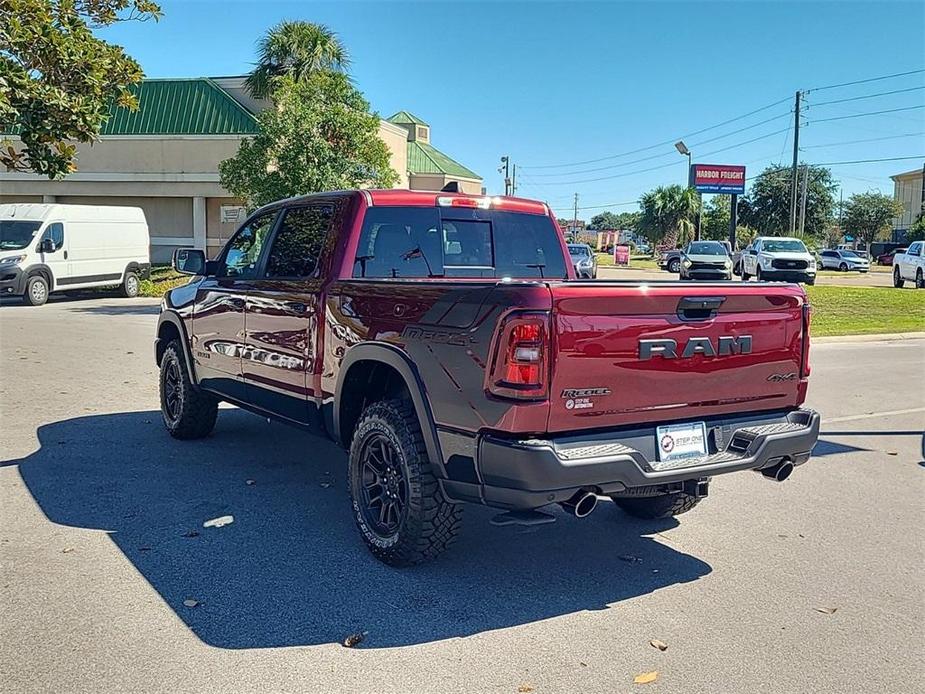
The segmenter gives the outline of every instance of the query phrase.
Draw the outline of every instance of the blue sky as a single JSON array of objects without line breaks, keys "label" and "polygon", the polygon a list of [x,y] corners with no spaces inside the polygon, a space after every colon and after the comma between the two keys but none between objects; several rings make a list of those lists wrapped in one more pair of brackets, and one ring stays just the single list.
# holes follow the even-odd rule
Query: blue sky
[{"label": "blue sky", "polygon": [[[508,153],[519,166],[519,194],[548,200],[560,212],[570,211],[572,194],[578,192],[585,219],[612,202],[632,202],[652,186],[686,181],[686,161],[668,143],[628,156],[613,156],[667,142],[783,100],[749,117],[685,138],[697,162],[745,164],[753,175],[769,163],[791,160],[792,99],[795,91],[925,68],[925,3],[877,2],[607,2],[308,2],[163,0],[164,18],[158,23],[133,23],[104,30],[101,35],[126,47],[152,78],[242,74],[253,65],[256,39],[269,27],[284,18],[322,22],[338,32],[350,52],[354,81],[382,117],[404,108],[432,124],[432,143],[484,177],[490,193],[503,188],[497,171],[499,156]],[[812,123],[826,118],[925,105],[925,72],[902,77],[809,93],[801,137],[804,160],[814,163],[925,155],[925,109]],[[922,167],[925,156],[918,159],[832,167],[846,194],[871,189],[893,192],[889,175]],[[905,92],[825,105],[820,103],[901,89]],[[590,164],[530,168],[601,159]],[[616,211],[636,209],[633,204],[610,208]]]}]

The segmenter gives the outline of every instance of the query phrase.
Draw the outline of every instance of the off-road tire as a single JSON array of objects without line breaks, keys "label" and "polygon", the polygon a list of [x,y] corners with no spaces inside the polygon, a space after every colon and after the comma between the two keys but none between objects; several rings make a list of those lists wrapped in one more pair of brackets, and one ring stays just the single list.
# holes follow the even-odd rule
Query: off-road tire
[{"label": "off-road tire", "polygon": [[902,288],[904,285],[904,281],[902,277],[898,267],[894,265],[893,274],[893,284],[894,288]]},{"label": "off-road tire", "polygon": [[667,268],[669,273],[678,274],[680,271],[680,266],[681,264],[679,259],[672,259],[668,264]]},{"label": "off-road tire", "polygon": [[33,275],[27,279],[24,293],[22,299],[25,304],[31,306],[40,306],[46,303],[49,295],[49,288],[48,283],[44,277],[40,275]]},{"label": "off-road tire", "polygon": [[132,271],[127,271],[119,288],[119,295],[126,298],[133,298],[139,296],[140,280],[138,274]]},{"label": "off-road tire", "polygon": [[692,510],[702,499],[683,492],[674,493],[648,497],[613,497],[614,503],[627,514],[637,518],[646,519],[663,519],[673,517]]},{"label": "off-road tire", "polygon": [[[460,505],[449,502],[443,495],[428,457],[419,422],[411,404],[405,400],[387,400],[371,404],[363,412],[356,426],[350,448],[348,464],[348,482],[355,521],[363,539],[372,554],[384,563],[394,566],[409,566],[435,558],[452,544],[461,526],[462,509]],[[406,502],[396,529],[390,534],[380,532],[368,518],[364,496],[363,455],[365,446],[375,437],[384,437],[391,446],[402,471],[406,492]]]},{"label": "off-road tire", "polygon": [[[218,399],[194,386],[190,381],[186,365],[184,352],[179,341],[175,340],[168,344],[162,358],[159,379],[159,387],[162,417],[167,431],[172,437],[183,440],[190,440],[204,438],[212,432],[216,422],[218,407]],[[167,403],[172,392],[178,401],[176,408]]]}]

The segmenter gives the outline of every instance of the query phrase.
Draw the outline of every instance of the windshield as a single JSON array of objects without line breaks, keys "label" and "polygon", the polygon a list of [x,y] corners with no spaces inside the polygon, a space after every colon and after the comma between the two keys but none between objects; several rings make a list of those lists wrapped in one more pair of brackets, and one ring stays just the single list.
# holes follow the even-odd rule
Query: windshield
[{"label": "windshield", "polygon": [[551,219],[542,215],[490,210],[455,208],[445,210],[421,207],[375,207],[366,212],[356,254],[353,277],[425,278],[430,277],[515,278],[566,278],[567,272],[559,238]]},{"label": "windshield", "polygon": [[0,250],[20,250],[26,248],[41,225],[39,221],[0,220]]},{"label": "windshield", "polygon": [[726,251],[725,247],[718,243],[700,242],[690,243],[687,253],[690,255],[715,255],[719,256],[726,255]]},{"label": "windshield", "polygon": [[571,256],[582,257],[590,257],[590,250],[587,246],[583,245],[569,245],[568,249]]},{"label": "windshield", "polygon": [[763,243],[763,251],[768,252],[791,252],[806,253],[807,251],[803,242],[797,239],[766,239]]}]

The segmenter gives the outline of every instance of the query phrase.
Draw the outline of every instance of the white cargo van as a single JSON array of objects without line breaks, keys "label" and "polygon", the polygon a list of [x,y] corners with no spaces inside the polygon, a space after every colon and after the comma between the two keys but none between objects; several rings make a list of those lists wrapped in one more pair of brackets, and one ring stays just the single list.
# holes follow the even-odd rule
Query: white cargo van
[{"label": "white cargo van", "polygon": [[145,217],[141,208],[129,207],[20,203],[0,205],[0,296],[11,295],[22,296],[26,304],[33,305],[44,304],[50,292],[97,287],[119,286],[123,296],[132,297],[138,295],[139,279],[150,274],[149,233]]}]

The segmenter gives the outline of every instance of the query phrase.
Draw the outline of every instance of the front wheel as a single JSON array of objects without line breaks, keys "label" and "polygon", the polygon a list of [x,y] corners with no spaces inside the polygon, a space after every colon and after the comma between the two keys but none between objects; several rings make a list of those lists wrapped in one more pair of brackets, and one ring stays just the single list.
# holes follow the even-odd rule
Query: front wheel
[{"label": "front wheel", "polygon": [[843,263],[842,262],[839,266],[839,270],[842,272],[846,272],[848,271],[848,267],[847,264]]},{"label": "front wheel", "polygon": [[27,280],[25,291],[23,298],[24,303],[31,306],[39,306],[45,304],[48,298],[49,290],[48,284],[44,277],[40,275],[34,275]]},{"label": "front wheel", "polygon": [[166,348],[161,361],[160,380],[160,399],[162,415],[165,426],[172,437],[183,440],[204,438],[210,434],[214,427],[217,418],[218,400],[213,396],[196,388],[189,378],[180,341],[174,340]]},{"label": "front wheel", "polygon": [[896,288],[902,288],[904,285],[904,281],[902,277],[898,267],[894,265],[893,274],[893,286]]},{"label": "front wheel", "polygon": [[920,289],[925,288],[925,281],[923,281],[923,273],[922,269],[918,269],[916,274],[915,285],[916,289]]},{"label": "front wheel", "polygon": [[755,277],[756,281],[761,282],[762,280],[762,276],[761,267],[759,266],[757,267],[756,268]]},{"label": "front wheel", "polygon": [[357,425],[349,451],[348,480],[355,522],[367,547],[375,557],[389,565],[406,566],[420,563],[438,556],[454,541],[461,523],[461,507],[448,501],[443,495],[427,455],[420,426],[411,404],[403,399],[376,402],[365,409]]},{"label": "front wheel", "polygon": [[611,497],[615,504],[626,513],[634,517],[649,520],[670,518],[687,512],[694,508],[700,501],[702,497],[698,497],[682,492],[677,492],[658,496],[644,497]]},{"label": "front wheel", "polygon": [[668,267],[668,271],[671,273],[679,273],[680,267],[680,262],[678,259],[674,259],[669,262]]}]

